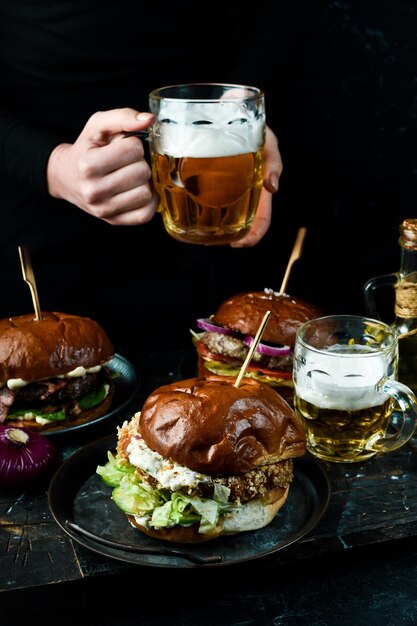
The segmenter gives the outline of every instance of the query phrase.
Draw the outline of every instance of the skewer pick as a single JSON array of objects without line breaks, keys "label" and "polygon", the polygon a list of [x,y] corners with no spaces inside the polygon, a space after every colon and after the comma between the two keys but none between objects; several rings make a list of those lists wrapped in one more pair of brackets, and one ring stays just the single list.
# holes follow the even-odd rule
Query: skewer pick
[{"label": "skewer pick", "polygon": [[23,277],[24,281],[28,284],[30,289],[35,312],[35,320],[41,320],[42,316],[36,284],[35,278],[33,270],[28,251],[25,247],[19,246],[18,248],[22,270]]},{"label": "skewer pick", "polygon": [[271,313],[271,311],[267,311],[265,314],[250,348],[236,380],[234,384],[235,387],[239,387],[241,381],[244,375],[248,365],[259,343]]},{"label": "skewer pick", "polygon": [[299,228],[295,242],[286,270],[279,292],[280,294],[284,293],[287,285],[290,273],[293,263],[301,257],[301,254],[305,236],[307,231],[308,230],[304,227]]}]

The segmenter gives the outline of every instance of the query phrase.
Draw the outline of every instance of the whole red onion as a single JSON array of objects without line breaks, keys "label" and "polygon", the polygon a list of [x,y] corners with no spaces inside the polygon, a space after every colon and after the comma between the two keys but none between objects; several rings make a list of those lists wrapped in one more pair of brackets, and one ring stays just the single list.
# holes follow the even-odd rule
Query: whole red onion
[{"label": "whole red onion", "polygon": [[56,458],[56,448],[51,439],[44,435],[27,429],[3,424],[0,428],[0,486],[10,488],[25,486],[43,474],[52,465]]}]

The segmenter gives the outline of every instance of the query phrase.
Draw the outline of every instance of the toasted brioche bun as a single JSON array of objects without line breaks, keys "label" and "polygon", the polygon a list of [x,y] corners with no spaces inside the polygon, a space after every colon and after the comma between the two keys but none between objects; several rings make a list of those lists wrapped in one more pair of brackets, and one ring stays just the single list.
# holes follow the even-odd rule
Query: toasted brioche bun
[{"label": "toasted brioche bun", "polygon": [[[296,330],[306,321],[322,315],[321,309],[301,299],[285,294],[279,294],[269,290],[239,293],[224,301],[210,318],[214,323],[230,330],[246,335],[255,336],[268,310],[270,315],[262,335],[262,341],[272,344],[294,347]],[[291,367],[274,369],[260,365],[253,359],[246,369],[245,376],[261,381],[275,388],[280,395],[292,406],[294,390]],[[208,350],[202,341],[194,341],[198,357],[197,368],[198,376],[204,376],[209,373],[224,376],[235,376],[243,363],[232,357]]]},{"label": "toasted brioche bun", "polygon": [[262,335],[262,341],[285,345],[293,347],[295,343],[295,335],[298,328],[305,322],[322,314],[319,308],[298,298],[284,294],[278,294],[270,290],[262,291],[244,292],[233,296],[222,303],[212,317],[214,323],[246,335],[255,336],[267,311],[272,312]]},{"label": "toasted brioche bun", "polygon": [[42,320],[35,320],[33,315],[24,315],[0,320],[0,385],[11,379],[22,379],[29,382],[65,374],[81,366],[88,368],[105,363],[114,355],[115,350],[105,331],[93,319],[57,312],[42,312]]},{"label": "toasted brioche bun", "polygon": [[[33,418],[24,418],[18,419],[13,416],[13,406],[9,409],[10,418],[6,417],[8,425],[26,427],[33,431],[48,432],[61,429],[69,424],[73,427],[100,417],[109,411],[113,399],[114,384],[104,364],[116,353],[113,345],[103,328],[96,322],[89,318],[57,312],[42,312],[42,319],[36,320],[33,314],[14,317],[0,320],[0,391],[11,380],[18,383],[17,387],[16,406],[21,409],[26,406],[29,414],[31,408],[46,413],[65,410],[67,418],[40,423]],[[24,393],[28,383],[49,389],[48,385],[55,385],[57,377],[64,377],[81,366],[87,370],[98,366],[102,367],[99,373],[101,384],[108,384],[108,393],[98,405],[82,411],[74,398],[83,398],[83,393],[73,397],[73,405],[66,399],[46,395],[35,398],[33,408],[28,401],[19,407],[20,393]],[[19,386],[19,380],[24,381],[23,385]],[[86,373],[81,371],[81,378]]]},{"label": "toasted brioche bun", "polygon": [[49,423],[40,423],[33,419],[24,420],[20,419],[7,419],[7,426],[23,427],[33,431],[47,433],[69,427],[73,428],[82,424],[99,419],[102,416],[108,413],[112,404],[114,393],[114,384],[109,378],[109,392],[101,403],[93,408],[82,411],[77,415],[72,415],[63,420],[50,420]]},{"label": "toasted brioche bun", "polygon": [[302,427],[288,403],[270,386],[255,380],[244,378],[238,387],[234,386],[235,378],[219,376],[209,376],[205,378],[191,378],[160,387],[149,396],[143,405],[140,418],[140,432],[146,444],[165,458],[169,458],[195,471],[210,474],[241,474],[266,463],[273,463],[305,454],[305,435]]},{"label": "toasted brioche bun", "polygon": [[[128,445],[139,434],[148,447],[166,459],[216,479],[228,479],[234,484],[240,481],[250,487],[250,494],[244,501],[236,500],[232,510],[220,517],[216,526],[207,533],[199,532],[199,523],[184,527],[179,525],[157,528],[145,524],[142,518],[126,513],[131,526],[152,537],[178,543],[201,543],[223,536],[262,528],[271,522],[287,499],[293,476],[292,459],[305,454],[306,440],[302,427],[290,405],[270,385],[251,379],[243,379],[239,386],[235,386],[236,378],[218,376],[208,376],[203,378],[197,377],[168,384],[156,389],[146,400],[140,411],[118,428],[117,454],[125,461],[129,460]],[[271,472],[277,479],[263,490],[258,485],[259,477]]]},{"label": "toasted brioche bun", "polygon": [[270,491],[267,499],[256,499],[241,505],[235,510],[222,517],[214,529],[207,533],[199,533],[197,524],[187,527],[176,526],[171,528],[162,528],[158,529],[147,527],[139,523],[133,515],[126,514],[130,524],[148,536],[167,541],[181,543],[202,543],[215,539],[220,536],[235,535],[243,532],[257,530],[271,523],[286,500],[289,492],[289,485],[286,489],[278,488]]}]

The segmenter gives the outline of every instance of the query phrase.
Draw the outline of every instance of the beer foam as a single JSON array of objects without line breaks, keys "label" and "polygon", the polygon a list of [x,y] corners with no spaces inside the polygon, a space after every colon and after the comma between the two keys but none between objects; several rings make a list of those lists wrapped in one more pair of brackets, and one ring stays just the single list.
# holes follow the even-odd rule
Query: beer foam
[{"label": "beer foam", "polygon": [[264,142],[265,114],[257,115],[244,104],[226,100],[218,102],[191,102],[187,104],[170,101],[162,101],[158,117],[157,151],[178,158],[184,157],[205,158],[234,156],[260,150]]},{"label": "beer foam", "polygon": [[[312,352],[302,353],[306,363],[300,367],[297,362],[295,375],[296,383],[296,392],[299,397],[319,408],[324,408],[346,410],[357,410],[382,404],[387,399],[387,395],[377,391],[375,387],[379,381],[385,376],[388,369],[389,357],[381,352],[353,353],[332,354],[328,350],[326,353]],[[342,346],[345,351],[346,346]]]}]

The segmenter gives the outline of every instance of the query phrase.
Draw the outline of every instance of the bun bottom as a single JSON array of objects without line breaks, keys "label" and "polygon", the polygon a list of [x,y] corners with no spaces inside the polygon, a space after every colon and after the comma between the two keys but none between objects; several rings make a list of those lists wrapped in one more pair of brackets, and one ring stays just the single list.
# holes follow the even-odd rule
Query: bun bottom
[{"label": "bun bottom", "polygon": [[198,523],[188,527],[177,526],[170,528],[163,528],[157,529],[146,527],[139,523],[134,515],[126,514],[131,525],[150,537],[170,542],[191,544],[207,542],[220,536],[233,535],[243,532],[256,530],[264,527],[273,521],[276,515],[287,499],[290,486],[284,488],[277,488],[270,491],[267,498],[256,499],[239,506],[236,510],[229,513],[219,521],[215,528],[208,533],[198,533]]},{"label": "bun bottom", "polygon": [[87,422],[95,420],[109,412],[113,399],[114,388],[111,384],[108,394],[100,404],[90,409],[86,410],[75,416],[69,417],[64,420],[49,421],[51,423],[44,424],[40,423],[33,419],[6,420],[6,425],[9,426],[26,428],[31,431],[45,433],[54,431],[64,427],[71,427],[78,426]]}]

